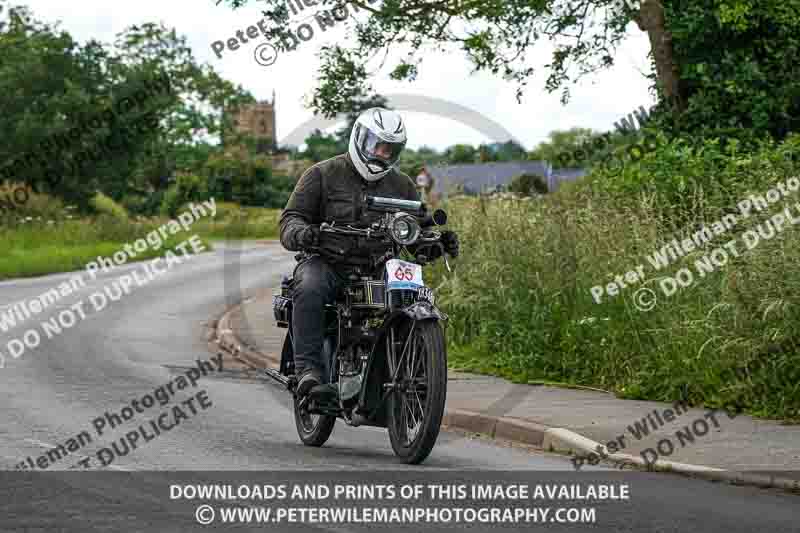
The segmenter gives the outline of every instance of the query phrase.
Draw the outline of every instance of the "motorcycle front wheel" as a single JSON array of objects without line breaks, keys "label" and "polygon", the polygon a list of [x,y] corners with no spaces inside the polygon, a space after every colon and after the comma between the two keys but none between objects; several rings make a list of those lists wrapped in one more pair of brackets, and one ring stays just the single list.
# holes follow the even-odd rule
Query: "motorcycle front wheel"
[{"label": "motorcycle front wheel", "polygon": [[446,348],[443,331],[439,321],[427,320],[413,324],[405,341],[397,351],[394,358],[397,364],[395,384],[388,398],[388,428],[391,444],[396,455],[409,464],[418,464],[425,460],[431,452],[437,440],[445,407],[447,383],[447,365]]}]

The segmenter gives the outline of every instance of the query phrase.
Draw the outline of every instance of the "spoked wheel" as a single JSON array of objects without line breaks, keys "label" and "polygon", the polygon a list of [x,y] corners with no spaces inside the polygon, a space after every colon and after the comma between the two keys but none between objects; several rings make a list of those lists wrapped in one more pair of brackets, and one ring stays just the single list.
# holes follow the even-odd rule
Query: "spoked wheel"
[{"label": "spoked wheel", "polygon": [[408,464],[418,464],[425,460],[432,450],[438,437],[445,406],[447,382],[446,349],[441,325],[437,321],[429,320],[413,324],[401,351],[397,349],[394,359],[397,363],[396,375],[393,381],[396,385],[389,396],[388,403],[389,412],[388,425],[390,440],[395,453]]},{"label": "spoked wheel", "polygon": [[309,414],[306,405],[300,406],[298,397],[295,394],[294,401],[294,415],[298,434],[302,442],[307,446],[320,447],[327,441],[333,430],[337,417],[330,415]]}]

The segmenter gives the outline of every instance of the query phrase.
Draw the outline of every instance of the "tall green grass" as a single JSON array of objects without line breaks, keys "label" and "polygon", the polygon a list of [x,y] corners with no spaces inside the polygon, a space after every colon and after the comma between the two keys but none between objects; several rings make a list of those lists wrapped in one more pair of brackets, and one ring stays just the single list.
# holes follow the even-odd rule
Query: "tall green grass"
[{"label": "tall green grass", "polygon": [[250,207],[242,207],[235,203],[217,202],[217,216],[202,219],[193,226],[196,232],[205,238],[212,240],[243,239],[278,239],[278,223],[281,211],[277,209]]},{"label": "tall green grass", "polygon": [[[46,195],[31,192],[28,201],[12,210],[4,210],[0,219],[0,245],[4,252],[0,257],[0,280],[82,269],[86,264],[100,256],[108,256],[120,250],[127,243],[132,243],[169,221],[168,216],[133,220],[121,205],[99,193],[91,200],[97,216],[80,218],[60,202]],[[162,249],[150,248],[133,259],[146,259],[163,255],[166,250],[176,250],[175,246],[196,233],[203,240],[250,239],[277,239],[280,210],[238,206],[232,203],[218,203],[216,217],[207,216],[193,223],[188,233],[183,231],[170,237]],[[178,211],[188,210],[188,205]]]},{"label": "tall green grass", "polygon": [[[0,226],[0,247],[4,252],[0,257],[0,280],[49,274],[83,269],[87,263],[101,256],[107,257],[122,249],[124,245],[144,237],[164,222],[158,220],[134,222],[125,222],[111,216],[105,215],[89,219],[52,221],[34,219]],[[176,250],[175,246],[195,234],[194,227],[187,232],[183,231],[171,236],[159,250],[149,245],[145,252],[139,254],[132,260],[141,260],[161,256],[168,250]]]},{"label": "tall green grass", "polygon": [[[644,257],[671,239],[677,229],[688,229],[703,221],[709,223],[736,206],[721,203],[720,185],[710,192],[700,184],[688,183],[679,202],[667,202],[658,190],[640,188],[637,194],[612,195],[600,193],[591,181],[539,200],[490,200],[482,208],[477,201],[462,199],[446,205],[452,226],[462,237],[462,254],[450,275],[439,264],[428,275],[450,320],[448,331],[451,364],[464,369],[503,376],[519,382],[542,381],[587,385],[613,391],[626,398],[672,401],[681,400],[710,407],[740,407],[758,416],[800,420],[800,334],[797,327],[800,311],[800,225],[792,226],[747,252],[741,243],[742,255],[668,298],[658,289],[659,280],[685,266],[697,274],[694,261],[765,219],[766,212],[740,222],[731,233],[717,237],[707,249],[697,251],[657,272]],[[737,196],[747,190],[761,194],[784,176],[770,168],[742,165],[742,179],[736,182]],[[589,289],[608,282],[643,263],[646,280],[596,304]],[[659,302],[648,312],[637,309],[633,299],[637,289],[644,287],[654,290]],[[773,206],[769,214],[800,201],[800,193]]]}]

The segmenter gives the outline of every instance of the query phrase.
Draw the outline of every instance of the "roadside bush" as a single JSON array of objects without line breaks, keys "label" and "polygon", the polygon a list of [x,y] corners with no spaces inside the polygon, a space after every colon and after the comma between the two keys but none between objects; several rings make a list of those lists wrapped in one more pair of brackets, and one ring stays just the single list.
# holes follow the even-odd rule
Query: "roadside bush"
[{"label": "roadside bush", "polygon": [[166,190],[158,190],[145,194],[131,193],[126,195],[122,200],[122,204],[129,213],[133,215],[144,216],[151,216],[159,214],[160,210]]},{"label": "roadside bush", "polygon": [[177,176],[176,183],[170,186],[164,194],[161,205],[160,211],[163,216],[168,216],[172,217],[176,216],[179,207],[187,202],[207,200],[210,196],[208,186],[205,178],[194,174],[186,173],[182,173]]},{"label": "roadside bush", "polygon": [[644,138],[655,145],[651,151],[625,147],[617,148],[616,159],[625,163],[620,170],[618,165],[597,165],[580,186],[615,203],[641,202],[646,201],[656,205],[679,223],[686,223],[698,218],[718,218],[748,194],[767,190],[771,184],[797,174],[800,170],[800,135],[791,136],[781,143],[766,139],[759,142],[756,149],[744,151],[737,140],[732,139],[723,146],[718,139],[668,139],[663,136]]},{"label": "roadside bush", "polygon": [[174,217],[177,213],[179,206],[183,204],[182,196],[177,186],[173,185],[167,189],[162,198],[160,209],[160,215],[165,216]]},{"label": "roadside bush", "polygon": [[[685,402],[710,407],[740,406],[754,415],[800,421],[800,337],[795,330],[800,314],[800,228],[792,225],[748,251],[741,241],[742,233],[798,201],[799,192],[743,221],[728,233],[658,270],[646,258],[675,237],[695,230],[695,223],[711,222],[736,209],[736,203],[751,194],[762,194],[797,171],[787,153],[796,146],[796,137],[780,145],[765,146],[753,153],[723,152],[712,143],[694,147],[676,142],[626,168],[621,179],[602,173],[535,202],[506,199],[487,201],[484,215],[471,198],[448,203],[450,225],[462,236],[462,253],[450,275],[439,264],[427,274],[449,319],[450,362],[460,368],[503,376],[518,382],[539,381],[588,385],[613,391],[626,398]],[[694,263],[735,237],[742,254],[701,277]],[[590,292],[593,286],[604,285],[643,264],[644,279],[596,303]],[[658,286],[667,276],[672,277],[683,267],[695,272],[695,282],[667,297]],[[638,288],[650,288],[658,297],[650,312],[639,311],[635,297]]]},{"label": "roadside bush", "polygon": [[[109,256],[122,249],[123,245],[144,237],[166,221],[154,219],[143,222],[123,221],[106,214],[96,217],[56,222],[36,219],[24,220],[12,226],[0,226],[0,247],[4,252],[0,257],[0,280],[70,271],[83,269],[88,262],[100,256]],[[162,249],[149,247],[135,259],[140,260],[161,255],[168,249],[176,250],[175,246],[194,233],[182,231],[170,236]]]},{"label": "roadside bush", "polygon": [[546,194],[548,190],[546,182],[542,176],[531,174],[522,174],[513,178],[509,186],[509,191],[526,196],[531,196],[534,194]]},{"label": "roadside bush", "polygon": [[22,184],[5,182],[0,185],[0,224],[13,224],[28,218],[54,221],[63,219],[69,214],[61,200],[43,193],[37,193],[31,188]]},{"label": "roadside bush", "polygon": [[127,221],[129,217],[128,213],[124,207],[112,199],[101,192],[97,192],[90,202],[91,207],[99,214],[108,216],[116,220],[123,221]]},{"label": "roadside bush", "polygon": [[200,219],[193,227],[200,235],[210,239],[275,239],[278,235],[278,220],[280,216],[280,210],[255,207],[246,207],[230,202],[217,202],[217,217]]},{"label": "roadside bush", "polygon": [[216,215],[214,219],[216,221],[221,222],[230,220],[238,216],[242,210],[242,208],[239,204],[232,202],[224,202],[216,201]]}]

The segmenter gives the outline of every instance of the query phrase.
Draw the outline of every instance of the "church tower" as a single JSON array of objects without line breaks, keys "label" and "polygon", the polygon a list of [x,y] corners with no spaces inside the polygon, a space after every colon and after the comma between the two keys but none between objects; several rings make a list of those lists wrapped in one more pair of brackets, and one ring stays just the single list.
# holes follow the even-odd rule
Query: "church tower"
[{"label": "church tower", "polygon": [[271,153],[277,146],[277,135],[275,109],[276,98],[274,88],[271,102],[267,100],[245,105],[233,112],[233,126],[237,133],[245,133],[257,139],[257,153]]}]

